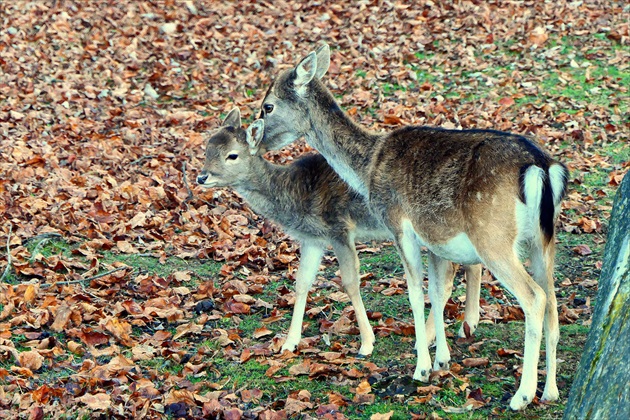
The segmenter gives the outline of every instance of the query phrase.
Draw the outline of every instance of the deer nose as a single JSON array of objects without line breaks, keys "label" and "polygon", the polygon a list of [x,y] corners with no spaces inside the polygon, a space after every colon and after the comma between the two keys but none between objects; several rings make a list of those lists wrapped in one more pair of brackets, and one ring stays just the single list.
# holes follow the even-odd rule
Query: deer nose
[{"label": "deer nose", "polygon": [[197,183],[201,185],[203,185],[206,181],[208,177],[207,173],[206,175],[199,175],[197,178]]}]

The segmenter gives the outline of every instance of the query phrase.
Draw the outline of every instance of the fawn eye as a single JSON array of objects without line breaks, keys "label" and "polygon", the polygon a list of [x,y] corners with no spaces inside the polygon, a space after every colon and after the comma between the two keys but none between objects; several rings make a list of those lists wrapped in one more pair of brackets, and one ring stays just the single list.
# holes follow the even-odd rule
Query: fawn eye
[{"label": "fawn eye", "polygon": [[268,104],[264,104],[263,107],[264,113],[268,114],[272,113],[274,109],[274,105],[272,104],[266,103]]},{"label": "fawn eye", "polygon": [[234,153],[232,153],[227,156],[227,160],[236,160],[238,158],[238,154]]}]

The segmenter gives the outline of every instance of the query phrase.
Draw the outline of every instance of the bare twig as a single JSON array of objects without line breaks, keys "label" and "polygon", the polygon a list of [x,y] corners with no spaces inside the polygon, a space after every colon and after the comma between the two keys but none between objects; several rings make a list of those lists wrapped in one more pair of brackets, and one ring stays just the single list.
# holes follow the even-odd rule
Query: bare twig
[{"label": "bare twig", "polygon": [[159,258],[159,255],[157,255],[154,253],[136,253],[138,254],[121,255],[118,257],[122,258],[127,259],[125,258],[140,257],[148,257]]},{"label": "bare twig", "polygon": [[194,195],[192,191],[189,186],[187,177],[186,166],[186,161],[182,161],[182,166],[183,178],[184,184],[188,192],[188,196],[184,201],[185,204],[192,199],[193,199]]},{"label": "bare twig", "polygon": [[10,243],[12,232],[12,225],[11,223],[7,239],[6,247],[7,255],[7,264],[2,276],[1,278],[0,276],[0,283],[2,283],[9,273],[12,265],[12,258],[10,250]]},{"label": "bare twig", "polygon": [[40,249],[44,244],[50,240],[50,238],[46,237],[41,240],[41,241],[37,243],[31,254],[30,262],[32,263],[35,259]]},{"label": "bare twig", "polygon": [[80,283],[87,282],[100,278],[110,275],[116,272],[130,268],[131,267],[118,267],[118,268],[87,278],[77,280],[43,284],[39,287],[44,288],[48,288],[54,286],[58,286],[74,284]]},{"label": "bare twig", "polygon": [[130,161],[130,165],[139,164],[145,160],[154,158],[157,156],[151,155],[145,155],[147,156],[143,156],[131,162]]},{"label": "bare twig", "polygon": [[58,237],[60,238],[63,236],[59,233],[53,232],[48,232],[40,234],[39,234],[35,236],[25,239],[24,243],[28,243],[39,239],[44,239],[42,240],[49,239],[54,237]]}]

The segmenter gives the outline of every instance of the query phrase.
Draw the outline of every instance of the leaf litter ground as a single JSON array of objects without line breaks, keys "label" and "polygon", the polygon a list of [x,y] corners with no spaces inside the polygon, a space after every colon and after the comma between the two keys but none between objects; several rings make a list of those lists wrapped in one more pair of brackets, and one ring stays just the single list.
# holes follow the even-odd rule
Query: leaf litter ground
[{"label": "leaf litter ground", "polygon": [[[0,249],[0,417],[5,418],[191,418],[221,416],[227,418],[417,418],[558,417],[562,411],[588,329],[614,190],[629,167],[629,32],[624,2],[461,2],[457,4],[352,2],[322,3],[108,2],[19,2],[1,3],[0,62]],[[465,285],[459,283],[446,310],[454,363],[449,372],[434,373],[430,384],[413,383],[413,328],[401,265],[390,243],[361,245],[363,294],[378,340],[372,357],[357,359],[358,339],[354,315],[340,286],[333,254],[328,254],[309,303],[304,335],[298,354],[278,354],[292,308],[297,246],[277,227],[255,215],[239,197],[227,190],[197,190],[193,181],[200,167],[206,135],[235,104],[250,121],[256,113],[263,93],[273,76],[314,48],[318,41],[327,41],[334,49],[326,81],[346,110],[360,123],[379,131],[405,124],[426,124],[452,128],[492,128],[532,135],[571,169],[570,187],[558,228],[557,290],[562,331],[559,355],[560,403],[547,405],[536,403],[519,415],[505,410],[518,381],[523,340],[522,311],[487,272],[483,275],[482,324],[472,338],[452,337],[462,317]],[[283,164],[311,149],[299,143],[268,157]]]}]

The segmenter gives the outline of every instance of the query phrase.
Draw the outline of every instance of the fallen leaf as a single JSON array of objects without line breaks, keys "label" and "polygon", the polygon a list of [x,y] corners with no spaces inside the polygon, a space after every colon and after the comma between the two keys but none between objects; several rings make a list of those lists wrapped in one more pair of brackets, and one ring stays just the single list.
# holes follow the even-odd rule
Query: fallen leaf
[{"label": "fallen leaf", "polygon": [[572,249],[573,252],[579,255],[584,256],[592,254],[592,252],[588,245],[582,244],[577,246]]},{"label": "fallen leaf", "polygon": [[370,420],[387,420],[391,419],[394,413],[394,411],[393,410],[386,413],[376,413],[371,415]]},{"label": "fallen leaf", "polygon": [[32,371],[36,371],[40,369],[43,365],[44,357],[37,351],[26,351],[24,352],[20,352],[18,356],[18,360],[21,367],[28,369]]},{"label": "fallen leaf", "polygon": [[467,367],[483,367],[487,366],[489,362],[489,358],[467,358],[462,361],[463,365]]},{"label": "fallen leaf", "polygon": [[108,410],[111,406],[111,398],[109,394],[103,393],[99,393],[95,394],[85,394],[84,396],[76,398],[76,400],[83,403],[87,405],[89,409],[94,410],[98,410],[103,411]]},{"label": "fallen leaf", "polygon": [[363,380],[356,388],[356,391],[354,391],[358,394],[367,394],[371,392],[371,387],[368,381],[367,380]]},{"label": "fallen leaf", "polygon": [[532,30],[529,35],[528,38],[530,42],[539,47],[545,44],[549,37],[544,27],[540,26],[538,26]]},{"label": "fallen leaf", "polygon": [[256,329],[255,329],[253,334],[253,338],[257,339],[259,338],[273,334],[273,331],[265,327],[261,327]]},{"label": "fallen leaf", "polygon": [[55,315],[55,319],[53,323],[50,328],[56,332],[60,332],[64,330],[68,322],[69,322],[72,311],[71,307],[65,304],[64,304],[57,308]]},{"label": "fallen leaf", "polygon": [[522,357],[522,353],[518,351],[509,349],[501,348],[500,347],[497,351],[498,356],[501,357],[507,357],[518,356]]}]

